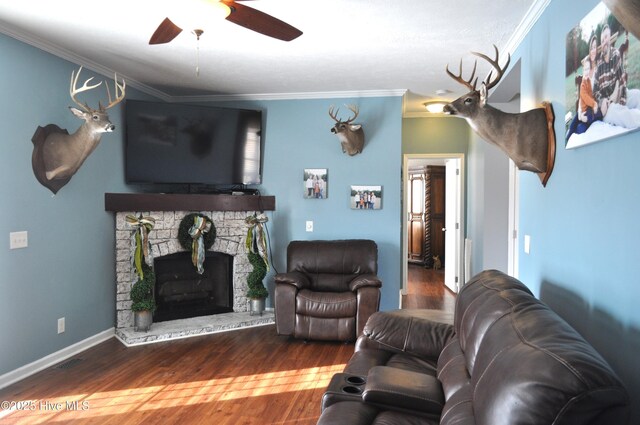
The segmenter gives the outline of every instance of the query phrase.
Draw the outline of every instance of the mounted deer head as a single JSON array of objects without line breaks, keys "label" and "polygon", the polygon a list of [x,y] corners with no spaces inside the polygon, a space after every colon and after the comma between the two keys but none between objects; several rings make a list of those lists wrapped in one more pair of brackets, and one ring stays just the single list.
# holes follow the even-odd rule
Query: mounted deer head
[{"label": "mounted deer head", "polygon": [[340,120],[337,116],[339,109],[334,112],[334,108],[332,105],[329,110],[329,116],[337,122],[331,129],[332,133],[336,134],[341,142],[342,150],[345,153],[352,156],[362,152],[364,144],[364,132],[361,124],[351,124],[357,118],[359,111],[357,106],[347,106],[354,114],[354,116],[345,121]]},{"label": "mounted deer head", "polygon": [[115,99],[111,98],[109,88],[105,83],[109,102],[105,108],[99,101],[97,109],[93,109],[86,103],[81,103],[76,97],[79,93],[96,88],[103,83],[89,85],[93,77],[87,79],[81,87],[77,88],[78,81],[82,68],[81,66],[77,73],[72,72],[69,92],[72,100],[80,109],[72,107],[69,108],[75,116],[85,121],[73,134],[52,124],[37,129],[32,139],[34,146],[32,158],[32,165],[37,178],[40,182],[55,193],[70,180],[86,159],[95,149],[100,142],[102,133],[114,131],[115,127],[109,120],[107,110],[124,100],[126,83],[124,79],[120,85],[116,74],[114,79],[115,87]]},{"label": "mounted deer head", "polygon": [[537,108],[526,112],[514,114],[503,112],[487,104],[488,91],[498,84],[510,62],[510,55],[503,67],[499,67],[499,53],[495,45],[495,60],[483,54],[471,52],[475,55],[489,62],[496,72],[495,78],[492,71],[482,83],[480,89],[476,90],[477,80],[476,74],[477,60],[475,63],[470,77],[466,80],[462,78],[462,59],[460,63],[459,75],[454,75],[446,66],[446,71],[449,76],[469,89],[468,93],[448,104],[444,108],[445,113],[465,118],[473,130],[485,140],[496,145],[506,153],[515,163],[519,169],[536,172],[545,186],[552,171],[555,157],[555,136],[553,126],[554,115],[550,104],[545,102],[542,108]]},{"label": "mounted deer head", "polygon": [[636,38],[640,38],[640,5],[637,0],[603,0],[603,2],[625,29],[631,32]]}]

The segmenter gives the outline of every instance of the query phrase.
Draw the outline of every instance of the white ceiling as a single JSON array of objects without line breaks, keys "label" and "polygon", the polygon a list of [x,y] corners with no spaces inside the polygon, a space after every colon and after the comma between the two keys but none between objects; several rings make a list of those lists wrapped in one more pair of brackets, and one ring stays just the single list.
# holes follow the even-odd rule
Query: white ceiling
[{"label": "white ceiling", "polygon": [[[198,46],[195,36],[185,31],[168,44],[150,46],[147,41],[161,21],[171,14],[171,6],[188,7],[188,0],[112,0],[104,2],[33,0],[4,1],[0,5],[0,31],[4,33],[110,77],[116,72],[127,80],[128,85],[167,100],[275,99],[398,95],[406,92],[403,116],[419,116],[425,114],[422,104],[429,99],[454,99],[468,90],[445,74],[445,65],[457,74],[459,59],[463,59],[466,73],[471,71],[474,58],[469,51],[480,51],[492,56],[494,43],[504,54],[513,51],[547,5],[550,0],[395,0],[260,0],[243,3],[280,19],[303,31],[303,35],[290,42],[284,42],[256,33],[227,21],[211,21],[212,27],[206,28]],[[479,69],[481,78],[489,72],[489,66],[480,60]],[[200,72],[198,77],[195,70],[198,55]],[[438,89],[449,91],[441,96],[437,94]]]}]

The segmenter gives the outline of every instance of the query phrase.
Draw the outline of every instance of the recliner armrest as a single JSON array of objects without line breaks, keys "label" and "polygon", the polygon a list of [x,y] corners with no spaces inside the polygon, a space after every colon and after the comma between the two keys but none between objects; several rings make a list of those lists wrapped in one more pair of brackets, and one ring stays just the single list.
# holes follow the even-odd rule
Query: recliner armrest
[{"label": "recliner armrest", "polygon": [[304,274],[299,272],[290,272],[286,273],[280,273],[275,276],[275,284],[287,284],[292,285],[300,289],[310,288],[310,281],[308,277]]},{"label": "recliner armrest", "polygon": [[384,408],[395,409],[403,411],[415,411],[440,415],[442,411],[445,401],[441,383],[434,376],[387,366],[375,366],[369,371],[362,397],[364,401]]},{"label": "recliner armrest", "polygon": [[349,289],[354,292],[363,287],[381,287],[382,283],[378,276],[373,274],[363,274],[358,276],[351,281],[349,285]]},{"label": "recliner armrest", "polygon": [[444,319],[432,310],[397,310],[374,313],[367,322],[362,333],[365,337],[379,344],[380,348],[385,347],[421,357],[433,358],[437,359],[446,345],[455,335],[454,329],[452,324],[435,321]]}]

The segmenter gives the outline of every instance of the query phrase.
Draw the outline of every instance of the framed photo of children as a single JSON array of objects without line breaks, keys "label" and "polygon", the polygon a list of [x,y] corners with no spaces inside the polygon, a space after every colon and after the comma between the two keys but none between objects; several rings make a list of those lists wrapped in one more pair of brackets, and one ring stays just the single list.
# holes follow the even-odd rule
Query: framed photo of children
[{"label": "framed photo of children", "polygon": [[568,33],[566,43],[566,132],[565,137],[567,149],[574,148],[640,129],[640,44],[635,36],[624,28],[604,4],[600,3],[590,12]]},{"label": "framed photo of children", "polygon": [[382,208],[382,186],[354,186],[356,185],[350,187],[350,203],[351,209],[366,210],[378,210]]},{"label": "framed photo of children", "polygon": [[304,169],[303,181],[304,189],[304,199],[326,199],[328,196],[328,169],[315,168],[313,169]]}]

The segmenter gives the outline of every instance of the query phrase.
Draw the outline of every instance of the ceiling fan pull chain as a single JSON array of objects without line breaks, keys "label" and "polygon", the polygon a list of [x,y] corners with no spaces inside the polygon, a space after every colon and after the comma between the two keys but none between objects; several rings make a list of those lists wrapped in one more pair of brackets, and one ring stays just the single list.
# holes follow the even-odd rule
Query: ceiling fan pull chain
[{"label": "ceiling fan pull chain", "polygon": [[196,35],[197,39],[196,44],[196,76],[199,77],[199,71],[200,73],[199,65],[199,61],[200,41],[200,36],[202,35],[203,31],[204,30],[197,29],[192,32]]},{"label": "ceiling fan pull chain", "polygon": [[199,77],[199,73],[200,69],[199,68],[199,40],[197,41],[196,54],[196,76]]}]

